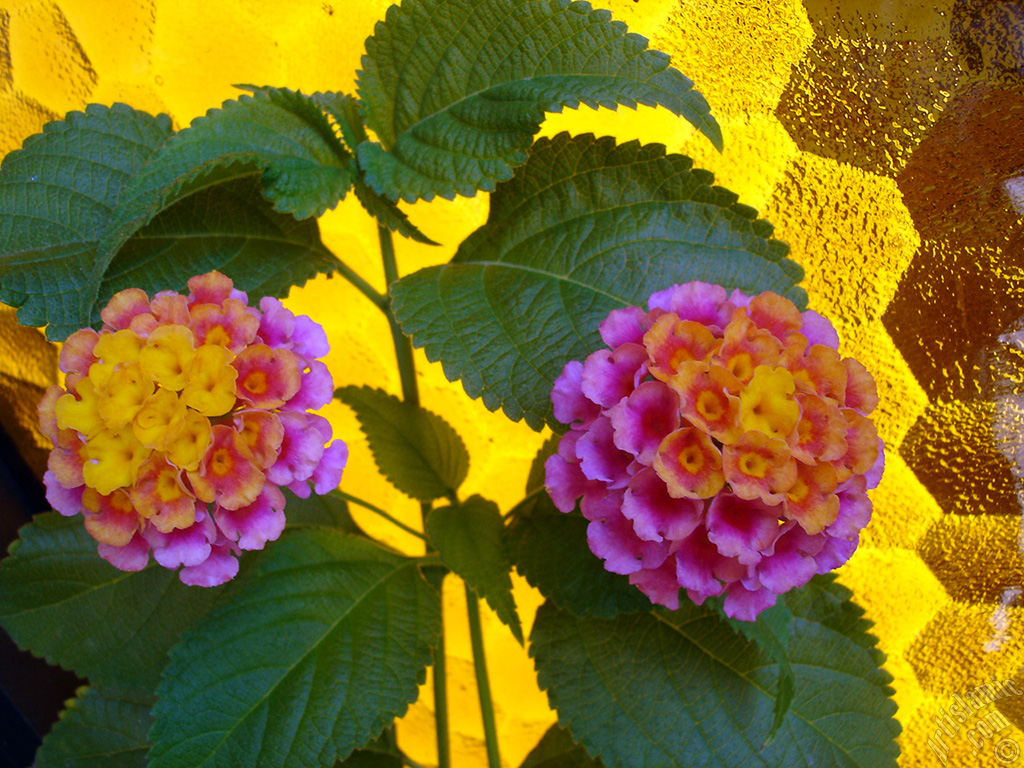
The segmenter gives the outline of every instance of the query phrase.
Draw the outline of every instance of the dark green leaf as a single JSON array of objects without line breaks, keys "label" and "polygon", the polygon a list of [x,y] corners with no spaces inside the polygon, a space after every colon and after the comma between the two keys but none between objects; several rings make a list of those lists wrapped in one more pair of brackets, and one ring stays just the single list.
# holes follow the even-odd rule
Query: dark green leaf
[{"label": "dark green leaf", "polygon": [[148,732],[152,722],[150,709],[155,700],[151,695],[129,695],[113,689],[90,687],[79,693],[79,697],[70,701],[51,731],[44,740],[36,756],[35,768],[147,768]]},{"label": "dark green leaf", "polygon": [[617,147],[613,139],[563,135],[537,141],[528,163],[492,195],[489,221],[464,241],[451,263],[418,271],[392,286],[393,306],[404,330],[431,360],[441,360],[449,380],[461,379],[468,394],[538,429],[546,422],[557,429],[550,400],[552,386],[567,360],[582,359],[601,343],[597,328],[609,311],[626,306],[644,306],[651,293],[680,283],[698,279],[755,294],[769,289],[804,304],[807,294],[796,285],[803,271],[786,257],[788,247],[771,238],[773,228],[727,191],[712,185],[712,174],[694,169],[689,158],[666,154],[660,145],[642,146],[635,141]]},{"label": "dark green leaf", "polygon": [[475,494],[458,505],[436,508],[429,514],[425,529],[438,551],[443,562],[458,575],[481,597],[485,598],[502,622],[506,624],[519,642],[523,642],[522,628],[516,609],[510,576],[511,564],[502,541],[503,525],[502,517],[496,504]]},{"label": "dark green leaf", "polygon": [[598,759],[590,757],[583,746],[574,742],[569,733],[556,724],[551,726],[542,738],[522,763],[521,768],[604,768],[603,764]]},{"label": "dark green leaf", "polygon": [[186,587],[179,581],[177,573],[154,564],[133,574],[116,569],[98,556],[95,541],[85,532],[81,519],[47,512],[22,529],[21,539],[12,546],[11,556],[0,562],[0,622],[18,645],[97,684],[114,685],[133,691],[152,689],[157,682],[168,652],[184,631],[208,612],[223,588]]},{"label": "dark green leaf", "polygon": [[649,599],[628,581],[628,577],[604,570],[602,561],[591,552],[587,543],[587,520],[577,511],[564,515],[554,505],[545,491],[541,489],[513,509],[505,536],[507,551],[518,572],[534,587],[557,605],[581,617],[591,616],[610,618],[620,613],[652,609]]},{"label": "dark green leaf", "polygon": [[[406,237],[428,245],[438,245],[434,241],[427,237],[409,221],[407,215],[392,201],[380,195],[365,182],[360,174],[356,173],[354,181],[354,191],[366,211],[391,231],[396,231]],[[344,93],[327,92],[313,94],[312,99],[335,120],[347,146],[354,150],[360,144],[368,140],[358,100]]]},{"label": "dark green leaf", "polygon": [[415,499],[427,501],[442,497],[452,497],[467,475],[469,464],[468,453],[460,437],[443,418],[425,409],[411,405],[381,390],[368,387],[349,386],[337,390],[334,395],[353,409],[369,441],[369,445],[379,469],[396,488]]},{"label": "dark green leaf", "polygon": [[99,279],[92,276],[98,246],[123,187],[171,133],[170,119],[163,115],[155,117],[122,104],[107,107],[92,104],[83,112],[70,112],[64,120],[47,123],[42,132],[27,139],[21,149],[7,154],[0,169],[0,301],[19,307],[18,320],[24,325],[45,326],[48,338],[60,340],[90,322]]},{"label": "dark green leaf", "polygon": [[307,499],[300,498],[286,488],[283,490],[286,500],[286,512],[287,524],[294,527],[305,526],[335,528],[349,534],[370,538],[358,525],[351,516],[347,503],[336,490],[323,495],[312,493]]},{"label": "dark green leaf", "polygon": [[725,616],[720,601],[716,600],[714,606],[721,616],[732,628],[769,655],[778,666],[778,679],[774,693],[775,704],[771,728],[766,739],[766,743],[774,739],[792,703],[794,692],[794,678],[788,655],[788,647],[791,636],[792,615],[785,601],[780,601],[774,606],[762,612],[754,622],[744,621]]},{"label": "dark green leaf", "polygon": [[150,768],[233,768],[251,764],[265,768],[328,768],[374,738],[415,700],[440,632],[440,596],[419,576],[416,561],[384,551],[370,542],[329,529],[304,528],[285,532],[281,539],[262,553],[247,575],[235,581],[227,598],[175,648],[158,691]]},{"label": "dark green leaf", "polygon": [[368,41],[358,88],[368,123],[382,143],[365,142],[358,149],[358,160],[372,186],[390,199],[449,198],[493,190],[495,182],[511,178],[513,167],[525,163],[527,150],[547,112],[560,112],[562,108],[661,105],[690,121],[721,149],[721,134],[704,98],[693,87],[693,83],[669,65],[668,55],[647,49],[647,41],[610,17],[609,11],[592,9],[589,3],[564,0],[408,0],[391,8]]},{"label": "dark green leaf", "polygon": [[115,292],[128,287],[142,288],[151,294],[159,290],[183,290],[189,277],[216,269],[231,277],[236,287],[258,297],[267,295],[284,297],[293,285],[300,285],[319,273],[330,273],[338,262],[321,242],[316,219],[298,221],[292,216],[276,212],[262,194],[256,176],[229,181],[201,191],[180,201],[160,214],[127,242],[110,264],[100,287],[98,304],[101,308]]},{"label": "dark green leaf", "polygon": [[343,761],[336,764],[336,768],[400,768],[404,765],[401,752],[398,748],[395,738],[393,725],[384,731],[379,737],[362,749],[356,751]]},{"label": "dark green leaf", "polygon": [[[713,610],[684,602],[679,611],[623,615],[611,620],[579,619],[546,603],[538,612],[530,642],[541,682],[564,727],[607,764],[626,768],[680,765],[730,768],[832,766],[871,768],[894,768],[899,750],[895,740],[900,730],[888,685],[892,678],[876,665],[872,639],[859,624],[848,637],[826,625],[840,608],[828,580],[815,580],[802,591],[819,594],[808,600],[799,598],[789,605],[794,615],[788,653],[794,677],[793,701],[776,739],[765,745],[772,723],[778,666],[768,653],[732,630]],[[814,602],[824,603],[832,613],[814,611]]]}]

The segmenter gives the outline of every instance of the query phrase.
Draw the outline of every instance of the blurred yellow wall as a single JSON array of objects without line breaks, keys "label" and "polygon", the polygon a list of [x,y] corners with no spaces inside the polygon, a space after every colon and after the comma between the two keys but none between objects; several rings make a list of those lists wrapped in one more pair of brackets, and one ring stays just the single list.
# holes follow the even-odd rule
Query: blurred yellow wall
[{"label": "blurred yellow wall", "polygon": [[[689,154],[773,222],[805,268],[812,306],[838,319],[846,353],[862,358],[880,382],[879,428],[890,453],[886,477],[874,496],[877,511],[856,556],[840,573],[873,619],[895,683],[903,728],[901,766],[934,765],[927,741],[951,696],[985,680],[1017,674],[1023,663],[1020,609],[999,590],[1020,583],[1019,507],[1003,515],[948,515],[900,448],[937,398],[922,388],[883,318],[927,235],[909,209],[899,175],[970,73],[958,62],[950,38],[954,3],[918,4],[881,1],[771,0],[594,0],[668,53],[708,98],[725,131],[726,153],[720,156],[684,122],[663,111],[571,112],[550,118],[544,134],[567,129],[663,143],[672,151]],[[178,128],[237,93],[232,83],[280,85],[296,89],[352,91],[364,41],[389,4],[383,0],[0,0],[0,154],[12,150],[47,121],[90,103],[123,101],[143,110],[169,113]],[[482,493],[509,510],[521,494],[528,465],[544,437],[487,410],[416,353],[424,405],[448,417],[466,441],[473,460],[464,494]],[[319,279],[292,294],[288,304],[325,325],[333,347],[327,362],[338,384],[369,384],[400,392],[388,330],[380,315],[342,279]],[[484,623],[504,764],[515,767],[553,721],[526,653],[485,608]],[[2,420],[38,470],[44,455],[31,425],[33,400],[56,375],[54,352],[34,330],[16,328],[7,309],[0,311],[0,397],[13,405]],[[484,757],[461,584],[452,576],[445,591],[455,766],[483,765]],[[451,202],[439,201],[407,208],[414,222],[442,246],[431,248],[399,239],[396,244],[402,274],[449,259],[458,243],[487,217],[487,195]],[[419,508],[382,481],[349,410],[335,403],[324,411],[352,449],[342,488],[385,507],[410,524],[418,526]],[[375,227],[351,197],[321,219],[324,240],[333,251],[383,291]],[[399,726],[402,744],[424,765],[434,761],[430,684]],[[416,540],[360,514],[359,521],[396,547],[416,552]],[[999,765],[990,753],[974,756],[961,738],[950,755],[951,765]],[[517,579],[516,599],[528,623],[539,596]],[[1023,704],[1014,712],[1018,726],[1024,723]]]}]

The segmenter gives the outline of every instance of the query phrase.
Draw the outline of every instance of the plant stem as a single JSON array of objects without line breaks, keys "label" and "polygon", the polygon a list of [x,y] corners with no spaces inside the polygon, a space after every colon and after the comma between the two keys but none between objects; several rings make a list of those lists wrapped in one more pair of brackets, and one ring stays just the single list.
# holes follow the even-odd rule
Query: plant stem
[{"label": "plant stem", "polygon": [[489,768],[497,768],[501,766],[492,700],[486,663],[479,608],[479,599],[467,583],[465,587],[473,658],[484,730],[486,748]]},{"label": "plant stem", "polygon": [[446,653],[443,622],[443,593],[442,595],[442,610],[441,615],[442,629],[435,653],[433,669],[433,685],[435,708],[435,725],[437,744],[438,768],[450,768],[451,762],[449,735],[446,681]]},{"label": "plant stem", "polygon": [[403,523],[389,513],[371,503],[347,493],[339,489],[339,493],[341,497],[350,502],[358,505],[380,516],[404,531],[424,541],[426,537],[418,531]]},{"label": "plant stem", "polygon": [[[403,333],[390,305],[390,286],[399,278],[391,230],[378,223],[378,235],[388,293],[387,303],[384,308],[387,315],[393,340],[404,401],[414,406],[420,404],[411,340]],[[446,679],[446,653],[444,632],[442,575],[436,584],[441,600],[441,630],[434,656],[433,683],[435,706],[435,727],[438,756],[438,768],[447,768],[451,767]],[[429,503],[421,502],[421,516],[424,528],[431,507]],[[425,542],[425,553],[429,556],[436,552],[428,538],[422,537]]]},{"label": "plant stem", "polygon": [[[402,390],[403,399],[412,405],[419,405],[419,396],[410,339],[402,331],[389,304],[387,312],[394,343]],[[378,233],[383,261],[386,282],[388,286],[398,279],[397,266],[391,232],[384,226],[378,223]]]},{"label": "plant stem", "polygon": [[376,290],[360,275],[336,256],[332,253],[331,255],[334,259],[336,263],[335,270],[346,279],[361,293],[383,312],[389,314],[387,297]]}]

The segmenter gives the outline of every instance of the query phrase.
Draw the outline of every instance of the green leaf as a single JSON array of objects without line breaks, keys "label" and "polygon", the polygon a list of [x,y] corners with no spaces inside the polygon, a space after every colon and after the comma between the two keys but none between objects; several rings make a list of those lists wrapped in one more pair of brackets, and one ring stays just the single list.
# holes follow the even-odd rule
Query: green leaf
[{"label": "green leaf", "polygon": [[523,644],[523,634],[513,595],[510,575],[511,565],[502,540],[503,520],[496,504],[477,494],[456,505],[432,509],[426,523],[426,531],[445,564],[458,575],[481,597],[485,598],[502,622],[508,626],[518,641]]},{"label": "green leaf", "polygon": [[25,325],[46,326],[47,338],[61,340],[90,321],[99,278],[92,276],[98,248],[123,187],[172,132],[168,116],[155,117],[122,104],[107,107],[92,104],[83,112],[70,112],[64,120],[48,123],[41,133],[28,138],[21,149],[7,154],[0,169],[0,301],[18,307],[18,321]]},{"label": "green leaf", "polygon": [[368,438],[370,448],[379,469],[396,488],[415,499],[427,501],[442,497],[452,498],[468,473],[469,457],[464,444],[454,429],[440,416],[420,407],[411,405],[381,390],[368,387],[348,386],[337,390],[334,395],[352,408]]},{"label": "green leaf", "polygon": [[264,768],[328,768],[374,738],[415,700],[440,632],[440,597],[419,575],[415,560],[389,553],[365,540],[328,529],[289,530],[262,554],[249,573],[232,584],[230,594],[173,651],[158,692],[150,768],[230,768],[256,764]]},{"label": "green leaf", "polygon": [[177,642],[183,632],[208,612],[223,589],[188,587],[179,582],[177,573],[154,564],[134,574],[118,570],[98,556],[95,541],[85,531],[80,518],[50,513],[38,515],[21,532],[21,539],[11,546],[11,556],[0,562],[0,622],[18,645],[90,680],[93,684],[114,685],[130,691],[151,690],[158,680],[169,649]]},{"label": "green leaf", "polygon": [[147,768],[148,732],[152,722],[150,709],[155,700],[151,695],[129,695],[114,689],[90,687],[70,701],[51,731],[42,742],[34,764],[36,768]]},{"label": "green leaf", "polygon": [[255,296],[286,296],[292,286],[300,285],[319,273],[330,273],[338,262],[322,244],[316,219],[298,221],[292,216],[276,212],[262,194],[256,176],[234,180],[203,190],[176,203],[131,237],[110,264],[99,289],[98,306],[102,307],[115,292],[128,287],[141,288],[151,294],[161,290],[183,291],[189,277],[216,269],[231,277],[237,288]]},{"label": "green leaf", "polygon": [[371,538],[359,527],[350,514],[347,501],[335,490],[323,495],[312,493],[306,498],[300,498],[287,488],[282,488],[286,501],[285,511],[288,525],[294,527],[304,526],[334,528],[347,533],[365,538]]},{"label": "green leaf", "polygon": [[[439,245],[435,241],[431,240],[409,221],[407,215],[392,201],[382,196],[372,189],[363,179],[361,174],[356,173],[354,180],[354,192],[366,211],[392,232],[396,231],[406,237],[418,242],[430,245]],[[335,120],[347,146],[353,150],[368,139],[365,129],[358,100],[346,94],[337,92],[317,92],[311,98]]]},{"label": "green leaf", "polygon": [[[559,715],[560,723],[607,764],[629,768],[677,765],[740,768],[751,766],[895,768],[899,750],[895,740],[900,730],[888,684],[892,678],[877,665],[873,638],[865,633],[863,623],[842,625],[851,632],[845,635],[830,627],[839,613],[848,616],[857,611],[841,606],[828,580],[815,580],[802,590],[817,595],[792,601],[792,635],[787,649],[794,677],[793,701],[776,739],[765,745],[774,711],[773,691],[779,668],[770,655],[732,630],[714,611],[685,602],[678,611],[623,615],[611,620],[580,619],[547,603],[538,612],[530,642],[541,684]],[[820,612],[812,604],[819,600],[828,609]]]},{"label": "green leaf", "polygon": [[404,330],[432,361],[441,360],[448,379],[461,379],[467,393],[493,410],[500,405],[508,416],[538,429],[546,422],[558,430],[550,400],[552,386],[568,359],[582,359],[601,344],[597,328],[611,309],[645,305],[650,294],[682,282],[700,280],[755,293],[771,289],[804,305],[807,294],[796,285],[803,271],[786,257],[789,247],[771,238],[772,227],[726,190],[712,186],[712,174],[692,168],[692,160],[680,155],[665,155],[663,146],[631,142],[617,147],[613,138],[560,135],[536,143],[528,163],[492,195],[489,221],[465,240],[449,264],[426,268],[392,285],[393,308]]},{"label": "green leaf", "polygon": [[705,100],[661,52],[647,50],[647,39],[629,32],[605,10],[593,10],[589,3],[554,0],[410,0],[391,7],[368,40],[357,87],[368,123],[382,143],[364,142],[356,153],[370,184],[383,195],[412,202],[420,198],[471,196],[478,190],[492,191],[496,181],[507,180],[526,159],[526,153],[547,112],[559,112],[565,107],[662,106],[690,121],[721,150],[721,133]]},{"label": "green leaf", "polygon": [[628,577],[605,570],[602,561],[591,552],[587,543],[588,521],[577,511],[566,515],[558,510],[543,490],[513,508],[505,535],[505,544],[512,562],[519,573],[548,599],[576,616],[610,618],[622,613],[651,610],[652,606],[648,598],[628,581]]},{"label": "green leaf", "polygon": [[726,616],[720,601],[716,599],[714,605],[720,616],[736,631],[767,653],[778,666],[778,679],[774,693],[775,703],[772,725],[764,743],[770,743],[776,736],[792,703],[794,692],[794,677],[788,654],[788,646],[792,630],[792,615],[784,601],[780,601],[760,614],[755,622],[743,621]]},{"label": "green leaf", "polygon": [[394,725],[384,730],[380,736],[365,747],[352,753],[347,759],[336,764],[336,768],[402,768],[404,764],[402,752],[398,748],[394,732]]},{"label": "green leaf", "polygon": [[605,768],[600,760],[590,757],[583,746],[576,743],[567,731],[554,724],[549,729],[523,762],[520,768]]}]

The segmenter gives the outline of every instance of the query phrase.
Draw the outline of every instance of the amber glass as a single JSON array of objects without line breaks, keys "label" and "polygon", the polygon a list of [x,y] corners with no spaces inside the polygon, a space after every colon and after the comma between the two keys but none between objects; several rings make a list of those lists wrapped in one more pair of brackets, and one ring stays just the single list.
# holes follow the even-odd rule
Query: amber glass
[{"label": "amber glass", "polygon": [[[888,454],[885,477],[873,496],[876,510],[855,557],[839,573],[872,619],[891,674],[902,725],[900,766],[1024,764],[1003,740],[1024,745],[1024,695],[1005,695],[959,722],[945,717],[983,683],[1015,678],[1024,692],[1024,565],[1021,508],[1024,450],[1024,16],[1020,3],[960,0],[921,3],[896,0],[595,0],[667,53],[707,97],[724,129],[726,148],[720,155],[685,123],[662,111],[573,112],[551,117],[543,132],[591,132],[666,144],[669,151],[689,154],[769,219],[805,269],[811,306],[837,321],[845,353],[863,360],[879,383],[878,423]],[[267,83],[305,90],[352,90],[363,42],[388,4],[385,0],[108,0],[0,1],[0,152],[11,151],[44,123],[91,102],[123,101],[152,112],[167,111],[178,128],[234,94],[231,83]],[[487,411],[418,354],[423,402],[454,422],[474,456],[466,493],[483,492],[507,509],[516,501],[542,436]],[[289,304],[325,324],[334,347],[328,362],[338,385],[367,383],[399,391],[386,324],[342,279],[320,279],[292,293]],[[555,717],[534,682],[531,661],[496,619],[484,617],[504,763],[516,766]],[[34,399],[56,375],[54,351],[35,332],[15,327],[6,309],[0,315],[0,394],[3,425],[39,472],[45,459],[32,423]],[[446,594],[454,762],[458,765],[484,764],[461,587],[452,578]],[[396,243],[402,273],[449,259],[458,243],[487,216],[486,194],[470,199],[409,207],[413,220],[442,247]],[[387,507],[411,525],[418,523],[418,508],[385,485],[349,412],[334,404],[324,410],[353,451],[342,487]],[[374,226],[350,199],[322,219],[324,242],[382,290],[384,286]],[[417,761],[433,762],[432,709],[429,685],[399,727],[401,740]],[[416,539],[359,518],[394,545],[415,552]],[[527,624],[540,598],[518,579],[515,592]]]}]

